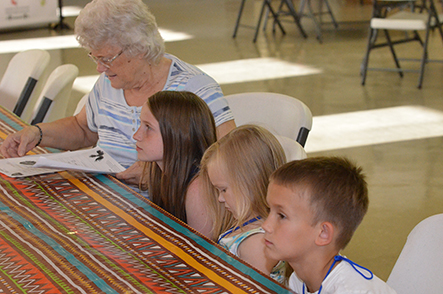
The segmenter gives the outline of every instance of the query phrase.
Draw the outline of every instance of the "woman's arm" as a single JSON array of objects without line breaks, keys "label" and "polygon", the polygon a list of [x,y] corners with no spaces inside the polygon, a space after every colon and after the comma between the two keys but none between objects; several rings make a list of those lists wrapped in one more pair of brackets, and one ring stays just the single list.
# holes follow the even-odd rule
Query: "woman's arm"
[{"label": "woman's arm", "polygon": [[40,125],[43,135],[41,145],[51,147],[68,150],[75,150],[94,145],[98,140],[98,134],[90,130],[88,126],[86,112],[86,108],[84,107],[77,115],[65,118],[49,123]]},{"label": "woman's arm", "polygon": [[236,127],[235,121],[234,120],[230,120],[224,123],[223,123],[216,128],[217,138],[218,139],[222,138],[224,136]]},{"label": "woman's arm", "polygon": [[[39,145],[43,146],[57,148],[67,150],[74,150],[91,146],[97,142],[98,138],[97,133],[90,131],[87,124],[86,111],[84,107],[80,113],[75,116],[65,118],[49,123],[44,123],[38,124],[42,131],[42,139]],[[36,126],[29,126],[16,133],[9,135],[0,147],[0,151],[6,158],[23,156],[39,142],[40,138],[40,132]]]}]

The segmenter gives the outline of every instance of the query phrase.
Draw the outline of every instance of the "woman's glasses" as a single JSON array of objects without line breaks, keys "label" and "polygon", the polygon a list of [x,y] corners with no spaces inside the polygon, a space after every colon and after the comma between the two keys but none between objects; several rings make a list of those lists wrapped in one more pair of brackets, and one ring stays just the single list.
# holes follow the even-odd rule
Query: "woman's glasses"
[{"label": "woman's glasses", "polygon": [[101,64],[107,68],[109,68],[112,66],[112,62],[116,59],[122,54],[124,50],[121,50],[118,54],[111,58],[107,58],[101,57],[100,58],[93,56],[91,52],[88,53],[88,56],[97,64]]}]

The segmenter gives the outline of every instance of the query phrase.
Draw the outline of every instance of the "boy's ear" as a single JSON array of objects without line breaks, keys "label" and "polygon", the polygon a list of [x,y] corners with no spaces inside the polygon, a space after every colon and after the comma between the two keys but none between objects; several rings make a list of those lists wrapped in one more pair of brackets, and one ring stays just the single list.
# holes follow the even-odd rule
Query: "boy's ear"
[{"label": "boy's ear", "polygon": [[320,225],[320,232],[316,239],[315,244],[319,246],[325,246],[331,243],[332,243],[334,236],[335,229],[333,225],[329,222],[322,222]]}]

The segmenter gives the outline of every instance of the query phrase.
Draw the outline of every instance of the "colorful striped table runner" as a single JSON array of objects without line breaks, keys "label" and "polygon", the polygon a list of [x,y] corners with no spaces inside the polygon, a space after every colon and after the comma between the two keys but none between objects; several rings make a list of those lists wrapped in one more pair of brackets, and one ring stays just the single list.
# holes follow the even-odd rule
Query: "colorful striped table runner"
[{"label": "colorful striped table runner", "polygon": [[[151,203],[111,176],[86,174],[77,172],[61,172],[25,178],[10,178],[0,173],[0,293],[286,293],[290,292],[201,236]],[[9,134],[22,128],[25,124],[8,111],[0,108],[0,143]],[[36,148],[35,153],[49,152],[44,148]]]}]

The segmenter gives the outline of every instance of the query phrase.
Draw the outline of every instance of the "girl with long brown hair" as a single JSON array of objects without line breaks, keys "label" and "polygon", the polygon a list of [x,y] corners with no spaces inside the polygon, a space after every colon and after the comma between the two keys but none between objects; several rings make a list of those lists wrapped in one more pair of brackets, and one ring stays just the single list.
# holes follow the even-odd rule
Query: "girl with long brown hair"
[{"label": "girl with long brown hair", "polygon": [[207,216],[202,198],[198,175],[200,161],[206,149],[216,141],[216,129],[213,116],[207,104],[201,98],[190,92],[162,91],[152,95],[143,106],[140,117],[141,125],[134,135],[139,160],[146,162],[140,184],[142,190],[148,189],[150,200],[192,227],[204,235],[208,235],[212,227],[212,223]]}]

